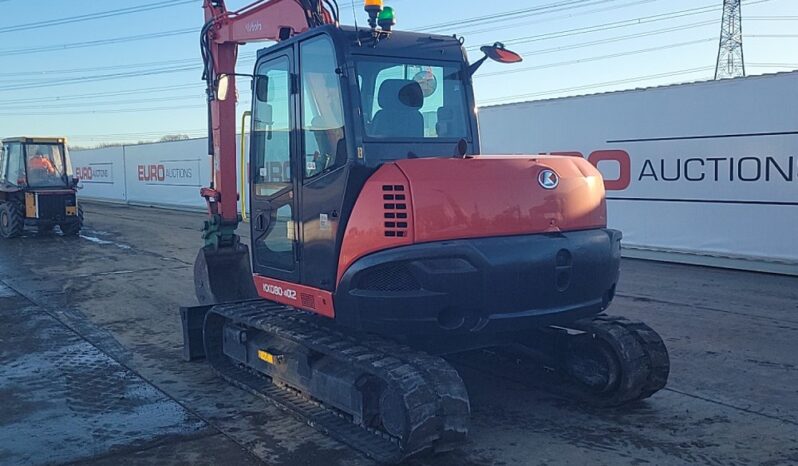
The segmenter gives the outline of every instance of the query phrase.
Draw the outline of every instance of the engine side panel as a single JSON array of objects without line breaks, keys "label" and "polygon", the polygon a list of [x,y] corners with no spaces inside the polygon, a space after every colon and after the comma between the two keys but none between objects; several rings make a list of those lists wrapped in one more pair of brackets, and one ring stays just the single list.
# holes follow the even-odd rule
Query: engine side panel
[{"label": "engine side panel", "polygon": [[[549,156],[505,157],[482,157],[470,159],[438,158],[404,160],[383,165],[369,178],[356,202],[345,232],[338,267],[337,283],[355,261],[372,253],[401,246],[440,241],[525,235],[606,228],[606,204],[602,177],[596,168],[582,158]],[[555,189],[546,189],[537,181],[543,170],[554,170],[559,181]]]},{"label": "engine side panel", "polygon": [[359,195],[346,228],[342,244],[338,267],[337,282],[339,282],[343,274],[356,259],[374,252],[414,243],[412,211],[412,194],[408,180],[394,163],[382,165],[368,180]]},{"label": "engine side panel", "polygon": [[[601,174],[585,160],[572,157],[535,156],[531,157],[480,157],[472,159],[424,159],[400,161],[396,164],[408,178],[412,194],[415,223],[414,240],[418,243],[457,239],[505,236],[602,228],[606,226],[606,208]],[[543,170],[553,170],[559,179],[555,189],[546,189],[537,181]]]}]

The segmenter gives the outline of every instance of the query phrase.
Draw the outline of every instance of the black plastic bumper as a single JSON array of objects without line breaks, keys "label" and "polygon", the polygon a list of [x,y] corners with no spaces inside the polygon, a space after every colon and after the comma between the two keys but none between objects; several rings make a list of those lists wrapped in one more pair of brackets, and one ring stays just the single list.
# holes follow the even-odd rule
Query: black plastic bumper
[{"label": "black plastic bumper", "polygon": [[447,334],[480,331],[503,332],[567,322],[602,312],[613,298],[619,274],[621,232],[607,228],[572,232],[459,240],[412,245],[379,252],[360,259],[345,273],[335,294],[336,320],[349,327],[375,332],[411,335]]}]

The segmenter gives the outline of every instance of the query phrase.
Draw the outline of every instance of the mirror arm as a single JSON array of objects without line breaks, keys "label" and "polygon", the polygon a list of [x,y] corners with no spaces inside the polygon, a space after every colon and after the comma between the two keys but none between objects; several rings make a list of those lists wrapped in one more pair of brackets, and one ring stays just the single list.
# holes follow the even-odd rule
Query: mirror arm
[{"label": "mirror arm", "polygon": [[488,58],[487,54],[479,60],[470,65],[468,69],[468,77],[472,77],[477,70],[483,65]]}]

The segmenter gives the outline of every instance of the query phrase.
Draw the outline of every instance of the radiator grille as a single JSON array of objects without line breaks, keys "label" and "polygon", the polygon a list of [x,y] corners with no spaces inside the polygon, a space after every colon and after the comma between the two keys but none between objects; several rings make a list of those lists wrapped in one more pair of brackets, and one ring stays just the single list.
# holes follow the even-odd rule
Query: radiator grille
[{"label": "radiator grille", "polygon": [[359,281],[358,289],[373,291],[412,291],[421,289],[420,284],[405,264],[388,264],[390,265],[378,266],[363,273]]},{"label": "radiator grille", "polygon": [[65,201],[67,200],[66,196],[60,195],[42,195],[40,194],[37,199],[38,203],[38,208],[39,218],[50,220],[50,219],[57,220],[65,218]]}]

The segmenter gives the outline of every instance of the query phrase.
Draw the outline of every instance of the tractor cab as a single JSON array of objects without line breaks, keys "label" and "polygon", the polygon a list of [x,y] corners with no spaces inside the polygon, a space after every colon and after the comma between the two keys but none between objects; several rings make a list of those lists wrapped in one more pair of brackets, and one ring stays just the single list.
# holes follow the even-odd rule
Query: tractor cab
[{"label": "tractor cab", "polygon": [[74,177],[64,138],[28,137],[3,139],[0,154],[0,235],[7,238],[21,235],[25,225],[35,226],[41,231],[51,231],[57,224],[65,235],[78,235],[82,221],[82,216],[76,200],[77,181]]}]

